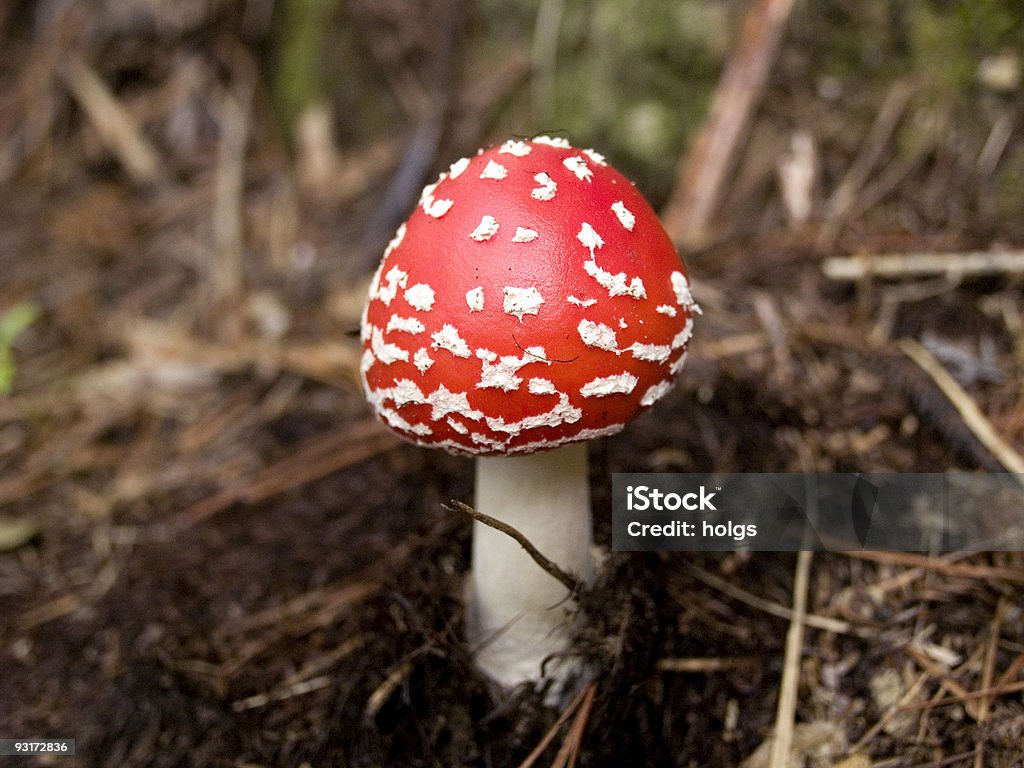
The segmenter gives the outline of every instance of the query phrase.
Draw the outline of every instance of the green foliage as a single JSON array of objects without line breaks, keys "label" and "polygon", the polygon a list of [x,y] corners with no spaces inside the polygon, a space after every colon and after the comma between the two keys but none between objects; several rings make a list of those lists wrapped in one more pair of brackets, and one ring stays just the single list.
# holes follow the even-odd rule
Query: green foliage
[{"label": "green foliage", "polygon": [[908,33],[913,69],[934,87],[959,94],[965,92],[975,80],[978,63],[984,56],[993,54],[1004,48],[1015,47],[1024,53],[1024,5],[1018,0],[960,0],[956,2],[941,0],[920,0],[908,4]]},{"label": "green foliage", "polygon": [[274,43],[274,65],[271,88],[275,108],[286,132],[291,132],[299,115],[305,107],[324,98],[327,92],[323,62],[323,53],[330,27],[329,22],[339,5],[339,0],[284,0],[278,10],[280,18]]},{"label": "green foliage", "polygon": [[0,318],[0,396],[8,395],[13,387],[16,368],[12,350],[13,345],[19,335],[33,323],[37,317],[39,311],[37,306],[30,302],[23,302],[10,307]]}]

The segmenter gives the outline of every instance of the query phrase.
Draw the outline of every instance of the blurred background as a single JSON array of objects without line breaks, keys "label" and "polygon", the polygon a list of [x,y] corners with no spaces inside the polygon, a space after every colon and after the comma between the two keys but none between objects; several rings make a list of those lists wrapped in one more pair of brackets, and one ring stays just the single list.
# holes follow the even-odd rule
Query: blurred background
[{"label": "blurred background", "polygon": [[[0,0],[0,737],[76,737],[80,753],[59,765],[519,765],[555,720],[532,699],[495,708],[460,642],[459,582],[467,564],[468,523],[440,505],[472,494],[470,463],[400,445],[369,418],[358,379],[358,323],[369,277],[388,239],[438,172],[479,147],[547,132],[599,150],[649,197],[687,262],[703,312],[680,385],[653,414],[594,450],[598,541],[607,544],[610,476],[615,471],[1024,471],[1024,283],[1024,6],[1017,0],[44,0]],[[966,563],[822,556],[809,610],[845,622],[848,632],[810,634],[798,712],[813,750],[865,758],[851,765],[1021,765],[1024,709],[995,688],[1020,684],[1024,647],[1020,553],[979,553]],[[789,609],[792,558],[703,555],[693,562],[614,554],[601,587],[608,599],[583,641],[603,672],[583,742],[562,749],[584,765],[735,765],[755,752],[774,722],[783,622],[763,602]],[[967,696],[928,717],[895,718],[889,708],[931,696]],[[673,673],[671,661],[715,653],[728,661],[711,676]]]}]

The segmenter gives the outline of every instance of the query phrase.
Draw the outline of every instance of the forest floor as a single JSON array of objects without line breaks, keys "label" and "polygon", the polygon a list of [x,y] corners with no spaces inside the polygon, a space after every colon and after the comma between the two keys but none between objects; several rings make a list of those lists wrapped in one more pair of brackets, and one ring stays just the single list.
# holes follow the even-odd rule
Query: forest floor
[{"label": "forest floor", "polygon": [[[468,564],[470,520],[449,509],[451,499],[472,500],[471,462],[401,443],[370,417],[358,379],[358,318],[381,236],[376,215],[409,156],[407,133],[339,150],[312,128],[297,161],[274,122],[254,47],[226,2],[167,31],[82,33],[73,2],[64,16],[30,34],[17,12],[0,12],[0,200],[0,737],[75,738],[77,755],[20,762],[64,766],[735,766],[766,767],[774,728],[791,740],[792,766],[1024,766],[1024,553],[609,553],[597,582],[585,593],[577,647],[596,674],[579,698],[556,712],[531,690],[496,699],[476,672],[463,639],[462,584]],[[716,214],[716,236],[685,254],[703,313],[678,387],[628,429],[591,450],[597,544],[611,548],[611,477],[615,472],[1012,471],[1024,445],[1024,216],[1024,141],[1020,90],[941,100],[918,81],[895,78],[836,95],[836,81],[810,86],[800,48],[811,23],[794,18]],[[504,140],[505,123],[479,113],[514,98],[523,84],[513,63],[503,79],[462,81],[428,164],[431,173],[478,146]],[[841,277],[869,254],[889,254],[893,274]],[[780,194],[785,167],[810,181],[790,187],[811,206],[805,216]],[[971,252],[998,254],[996,266],[976,275],[963,267]],[[786,656],[787,637],[798,624],[803,632],[799,654]],[[790,685],[796,709],[778,706]]]}]

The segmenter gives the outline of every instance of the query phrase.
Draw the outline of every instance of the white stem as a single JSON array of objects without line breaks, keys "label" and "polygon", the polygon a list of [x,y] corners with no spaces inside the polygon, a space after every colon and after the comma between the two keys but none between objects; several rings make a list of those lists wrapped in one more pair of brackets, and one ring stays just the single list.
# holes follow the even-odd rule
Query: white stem
[{"label": "white stem", "polygon": [[[477,649],[476,660],[481,670],[499,684],[508,688],[525,681],[541,681],[541,663],[549,656],[569,649],[569,628],[575,607],[565,586],[538,566],[514,539],[480,522],[474,522],[469,607],[467,622],[470,644]],[[586,443],[578,443],[553,450],[519,457],[479,457],[476,463],[476,509],[517,529],[545,556],[586,583],[593,577],[591,521]],[[557,660],[548,663],[549,675],[560,667]]]}]

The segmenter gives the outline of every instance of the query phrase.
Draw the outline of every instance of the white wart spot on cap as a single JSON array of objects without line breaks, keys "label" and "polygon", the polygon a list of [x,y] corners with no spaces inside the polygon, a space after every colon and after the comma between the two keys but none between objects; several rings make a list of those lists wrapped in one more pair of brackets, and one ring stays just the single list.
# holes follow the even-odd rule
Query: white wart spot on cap
[{"label": "white wart spot on cap", "polygon": [[445,178],[443,174],[438,179],[438,180],[425,186],[421,192],[419,203],[423,210],[428,213],[434,201],[434,192],[441,181]]},{"label": "white wart spot on cap", "polygon": [[558,148],[571,149],[571,144],[567,139],[559,137],[552,137],[545,135],[538,135],[531,140],[535,143],[547,145]]},{"label": "white wart spot on cap", "polygon": [[602,166],[608,165],[607,164],[605,157],[601,154],[591,148],[582,149],[582,152],[595,163]]},{"label": "white wart spot on cap", "polygon": [[665,380],[654,385],[647,390],[641,398],[640,405],[646,407],[653,405],[658,400],[670,391],[674,387],[674,382],[670,380]]},{"label": "white wart spot on cap", "polygon": [[447,423],[453,430],[462,435],[468,434],[469,430],[466,426],[452,418],[448,417],[446,420]]},{"label": "white wart spot on cap", "polygon": [[406,287],[408,280],[408,273],[400,269],[396,266],[391,268],[384,277],[384,281],[387,285],[382,286],[378,284],[375,291],[373,291],[374,297],[378,299],[388,306],[397,294],[398,290]]},{"label": "white wart spot on cap", "polygon": [[669,317],[676,317],[677,311],[675,307],[671,305],[666,304],[664,305],[660,305],[656,307],[656,312],[666,315]]},{"label": "white wart spot on cap", "polygon": [[619,423],[597,428],[589,428],[580,430],[573,434],[553,440],[545,440],[528,443],[513,447],[508,453],[527,453],[535,451],[551,449],[572,442],[587,441],[616,434],[624,430],[625,424]]},{"label": "white wart spot on cap", "polygon": [[486,241],[493,237],[498,232],[499,226],[495,218],[489,215],[484,215],[476,228],[469,235],[470,238],[478,242]]},{"label": "white wart spot on cap", "polygon": [[425,330],[424,324],[416,318],[412,317],[407,318],[396,315],[392,315],[389,319],[386,327],[385,332],[399,331],[415,335],[421,333]]},{"label": "white wart spot on cap", "polygon": [[610,326],[600,323],[584,319],[578,325],[577,330],[585,345],[607,351],[616,352],[618,348],[616,333]]},{"label": "white wart spot on cap", "polygon": [[633,213],[627,209],[622,201],[617,201],[611,205],[611,209],[615,214],[622,226],[628,231],[632,231],[635,225],[635,217]]},{"label": "white wart spot on cap", "polygon": [[688,355],[688,350],[685,350],[676,361],[674,361],[670,367],[670,373],[674,375],[680,372],[685,365]]},{"label": "white wart spot on cap", "polygon": [[692,317],[688,317],[682,330],[676,334],[671,343],[671,349],[678,349],[683,347],[688,343],[692,336],[693,330],[693,321]]},{"label": "white wart spot on cap", "polygon": [[464,157],[452,163],[449,169],[449,178],[454,180],[464,172],[470,163],[470,159]]},{"label": "white wart spot on cap", "polygon": [[593,175],[592,171],[581,156],[572,156],[563,160],[563,165],[581,181],[591,181]]},{"label": "white wart spot on cap", "polygon": [[503,144],[499,149],[499,154],[503,153],[510,154],[516,157],[524,157],[530,154],[532,149],[526,142],[510,139]]},{"label": "white wart spot on cap", "polygon": [[529,393],[539,395],[556,394],[557,391],[554,385],[550,380],[543,378],[529,378],[527,389]]},{"label": "white wart spot on cap", "polygon": [[557,184],[546,172],[535,173],[534,180],[540,185],[531,191],[531,196],[535,199],[547,201],[551,200],[555,197],[557,190]]},{"label": "white wart spot on cap", "polygon": [[373,349],[365,348],[362,354],[360,362],[360,370],[365,374],[372,366],[376,362],[376,358],[372,350]]},{"label": "white wart spot on cap", "polygon": [[477,349],[476,356],[482,361],[481,377],[476,387],[480,389],[494,388],[507,392],[518,390],[522,383],[522,378],[517,375],[518,370],[528,364],[541,362],[549,365],[544,359],[545,351],[542,347],[529,347],[520,358],[510,354],[498,357],[496,353],[485,349]]},{"label": "white wart spot on cap", "polygon": [[584,246],[590,250],[591,256],[593,256],[595,250],[603,246],[604,242],[600,235],[599,235],[588,222],[582,222],[580,231],[577,234],[577,238]]},{"label": "white wart spot on cap", "polygon": [[400,245],[404,238],[407,226],[404,221],[397,229],[393,237],[389,242],[384,251],[383,258],[385,259]]},{"label": "white wart spot on cap", "polygon": [[[470,438],[474,444],[480,445],[487,449],[502,451],[505,449],[505,444],[488,437],[479,433],[470,433]],[[464,446],[462,450],[467,450],[471,453],[480,453],[484,451],[480,450],[475,450]]]},{"label": "white wart spot on cap", "polygon": [[675,271],[671,273],[670,278],[673,291],[676,297],[677,303],[688,310],[692,310],[696,305],[692,295],[687,277],[680,272]]},{"label": "white wart spot on cap", "polygon": [[484,308],[484,294],[482,286],[479,286],[467,291],[465,298],[470,311],[471,312],[482,311]]},{"label": "white wart spot on cap", "polygon": [[668,345],[642,344],[638,342],[631,345],[628,349],[634,358],[639,360],[660,363],[664,363],[668,359],[673,349]]},{"label": "white wart spot on cap", "polygon": [[434,361],[429,355],[426,348],[419,348],[413,357],[413,363],[420,372],[424,373],[433,365]]},{"label": "white wart spot on cap", "polygon": [[582,308],[586,308],[597,304],[597,299],[591,298],[585,299],[581,299],[573,295],[568,295],[566,299],[568,303],[569,303]]},{"label": "white wart spot on cap", "polygon": [[570,405],[567,394],[559,393],[559,402],[550,411],[526,417],[520,421],[510,423],[499,417],[486,419],[488,426],[494,431],[507,433],[514,437],[524,430],[529,430],[541,427],[556,427],[564,423],[576,423],[582,416],[582,410]]},{"label": "white wart spot on cap", "polygon": [[584,269],[596,282],[607,290],[611,298],[623,295],[628,295],[635,299],[642,299],[647,297],[645,287],[640,277],[634,277],[627,284],[627,276],[623,273],[613,274],[603,269],[598,265],[593,257],[584,263]]},{"label": "white wart spot on cap", "polygon": [[384,391],[387,393],[383,396],[393,401],[396,408],[400,409],[411,404],[421,404],[425,402],[425,397],[417,385],[409,379],[400,379],[395,382],[394,386]]},{"label": "white wart spot on cap", "polygon": [[432,431],[428,425],[420,423],[416,424],[412,424],[405,419],[392,409],[380,407],[378,412],[387,422],[391,428],[400,431],[407,432],[422,437],[432,434]]},{"label": "white wart spot on cap", "polygon": [[459,334],[457,329],[453,325],[445,323],[440,330],[430,335],[433,341],[432,347],[438,349],[443,349],[460,358],[470,358],[470,350],[467,343]]},{"label": "white wart spot on cap", "polygon": [[440,218],[446,214],[451,208],[454,202],[452,199],[432,199],[425,207],[425,213],[434,218]]},{"label": "white wart spot on cap", "polygon": [[528,243],[537,239],[538,233],[534,230],[523,227],[517,227],[515,234],[512,239],[512,242],[517,243]]},{"label": "white wart spot on cap", "polygon": [[596,378],[583,385],[580,390],[580,394],[585,397],[603,397],[618,394],[631,394],[639,381],[637,377],[627,372],[609,376]]},{"label": "white wart spot on cap", "polygon": [[430,311],[435,303],[435,292],[429,285],[422,283],[418,283],[405,291],[404,298],[411,306],[420,311]]},{"label": "white wart spot on cap", "polygon": [[507,176],[508,172],[507,168],[503,165],[492,160],[491,160],[480,175],[479,179],[502,180]]},{"label": "white wart spot on cap", "polygon": [[473,410],[469,404],[467,394],[463,392],[459,393],[451,392],[442,383],[436,391],[431,393],[426,399],[426,403],[432,406],[431,419],[436,421],[446,417],[452,412],[472,420],[479,420],[483,418],[483,413],[477,410]]},{"label": "white wart spot on cap", "polygon": [[525,314],[537,315],[541,306],[545,301],[537,289],[531,286],[524,288],[505,286],[503,290],[504,297],[503,306],[504,312],[515,316],[521,321]]},{"label": "white wart spot on cap", "polygon": [[375,327],[371,329],[371,349],[375,359],[385,365],[390,365],[399,361],[408,362],[409,358],[408,352],[397,345],[385,342],[383,338],[383,333],[379,328]]}]

